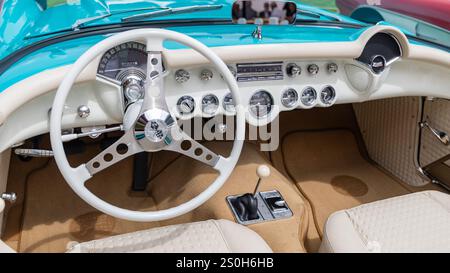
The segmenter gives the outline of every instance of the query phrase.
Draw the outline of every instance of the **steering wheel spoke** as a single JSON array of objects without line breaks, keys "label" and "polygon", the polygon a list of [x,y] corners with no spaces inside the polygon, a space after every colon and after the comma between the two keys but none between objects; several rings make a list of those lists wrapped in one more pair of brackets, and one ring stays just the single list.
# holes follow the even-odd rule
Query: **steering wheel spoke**
[{"label": "steering wheel spoke", "polygon": [[143,151],[142,149],[135,140],[132,131],[126,133],[118,140],[89,161],[85,165],[91,176],[105,169],[126,158],[130,156]]},{"label": "steering wheel spoke", "polygon": [[221,157],[207,148],[206,147],[190,137],[177,126],[172,129],[173,140],[171,144],[164,149],[174,151],[192,158],[212,167],[220,172],[220,169],[217,167]]},{"label": "steering wheel spoke", "polygon": [[167,103],[165,99],[164,84],[164,75],[165,77],[162,61],[162,53],[159,51],[148,51],[147,68],[146,78],[144,87],[145,92],[142,110],[156,108],[167,110],[168,108]]}]

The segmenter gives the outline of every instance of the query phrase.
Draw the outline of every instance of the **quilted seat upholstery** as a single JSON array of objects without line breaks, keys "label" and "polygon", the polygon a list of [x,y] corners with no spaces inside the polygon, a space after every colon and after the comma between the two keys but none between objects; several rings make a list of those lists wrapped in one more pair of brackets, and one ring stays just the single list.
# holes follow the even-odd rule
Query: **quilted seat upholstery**
[{"label": "quilted seat upholstery", "polygon": [[435,191],[425,191],[379,201],[334,213],[328,219],[325,225],[324,234],[320,252],[450,252],[450,195]]},{"label": "quilted seat upholstery", "polygon": [[68,252],[76,253],[115,252],[142,252],[149,253],[153,252],[166,253],[187,253],[191,252],[212,253],[229,253],[252,252],[271,252],[270,248],[262,238],[258,234],[243,226],[227,220],[209,220],[207,221],[190,223],[157,228],[125,234],[73,245]]}]

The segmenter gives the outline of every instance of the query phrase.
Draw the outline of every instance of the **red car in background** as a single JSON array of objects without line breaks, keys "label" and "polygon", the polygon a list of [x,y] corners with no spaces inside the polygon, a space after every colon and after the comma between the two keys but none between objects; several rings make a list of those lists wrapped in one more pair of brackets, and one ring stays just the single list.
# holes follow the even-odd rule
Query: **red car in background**
[{"label": "red car in background", "polygon": [[375,6],[389,10],[425,21],[448,30],[450,30],[450,0],[336,0],[336,4],[342,14],[349,15],[357,8],[362,5],[366,5]]}]

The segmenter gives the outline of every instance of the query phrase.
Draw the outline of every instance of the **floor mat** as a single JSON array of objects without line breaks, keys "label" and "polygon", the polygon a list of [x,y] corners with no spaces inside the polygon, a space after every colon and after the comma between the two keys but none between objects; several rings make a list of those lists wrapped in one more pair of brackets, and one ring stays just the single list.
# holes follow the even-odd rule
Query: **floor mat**
[{"label": "floor mat", "polygon": [[330,131],[304,132],[291,133],[284,138],[282,145],[284,160],[287,171],[299,188],[311,202],[318,230],[322,234],[324,224],[329,215],[336,211],[391,197],[411,193],[406,188],[379,169],[371,164],[361,156],[354,134],[347,130],[334,130]]},{"label": "floor mat", "polygon": [[[72,241],[80,242],[160,226],[213,219],[224,219],[235,220],[225,200],[226,196],[252,191],[256,184],[257,178],[255,171],[259,164],[267,164],[266,160],[259,152],[257,146],[246,144],[244,148],[239,162],[231,176],[217,194],[196,210],[173,219],[156,223],[136,223],[119,220],[99,212],[82,201],[68,186],[60,174],[53,160],[46,167],[35,172],[28,179],[24,204],[23,229],[17,236],[11,235],[12,240],[19,236],[18,252],[64,252],[68,243]],[[151,197],[128,196],[127,192],[130,186],[132,173],[132,158],[127,159],[108,169],[104,172],[100,172],[89,181],[89,188],[97,195],[116,205],[130,209],[163,209],[176,206],[196,196],[208,186],[216,175],[211,168],[200,162],[181,156],[166,167],[157,166],[155,177],[150,183]],[[304,213],[304,202],[291,182],[273,168],[272,173],[261,185],[261,190],[277,190],[282,193],[294,213],[293,217],[276,221],[260,223],[249,227],[261,235],[275,252],[305,252],[302,245],[300,227]],[[208,143],[208,147],[219,154],[227,154],[231,147],[231,143]],[[99,150],[89,151],[87,155],[78,155],[71,159],[72,166],[76,166],[94,156]]]},{"label": "floor mat", "polygon": [[[82,242],[114,235],[150,228],[158,225],[158,223],[142,223],[130,222],[114,218],[98,211],[80,199],[69,187],[61,175],[53,159],[48,166],[30,176],[26,189],[26,200],[24,204],[24,213],[22,230],[18,247],[20,252],[64,252],[68,243],[72,241]],[[143,210],[155,208],[153,199],[145,195],[141,196],[130,196],[128,192],[131,184],[132,170],[132,158],[128,158],[105,171],[99,173],[86,183],[94,194],[101,196],[111,203],[130,209]],[[100,150],[89,150],[87,154],[75,156],[71,158],[73,162],[72,166],[76,166],[94,156]]]}]

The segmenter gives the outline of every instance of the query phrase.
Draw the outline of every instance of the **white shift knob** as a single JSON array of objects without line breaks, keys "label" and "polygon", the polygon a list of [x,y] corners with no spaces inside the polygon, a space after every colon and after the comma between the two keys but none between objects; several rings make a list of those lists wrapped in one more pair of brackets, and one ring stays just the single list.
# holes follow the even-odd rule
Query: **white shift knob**
[{"label": "white shift knob", "polygon": [[271,172],[269,167],[266,165],[262,165],[258,166],[258,167],[256,172],[259,178],[262,179],[268,177],[269,177]]}]

